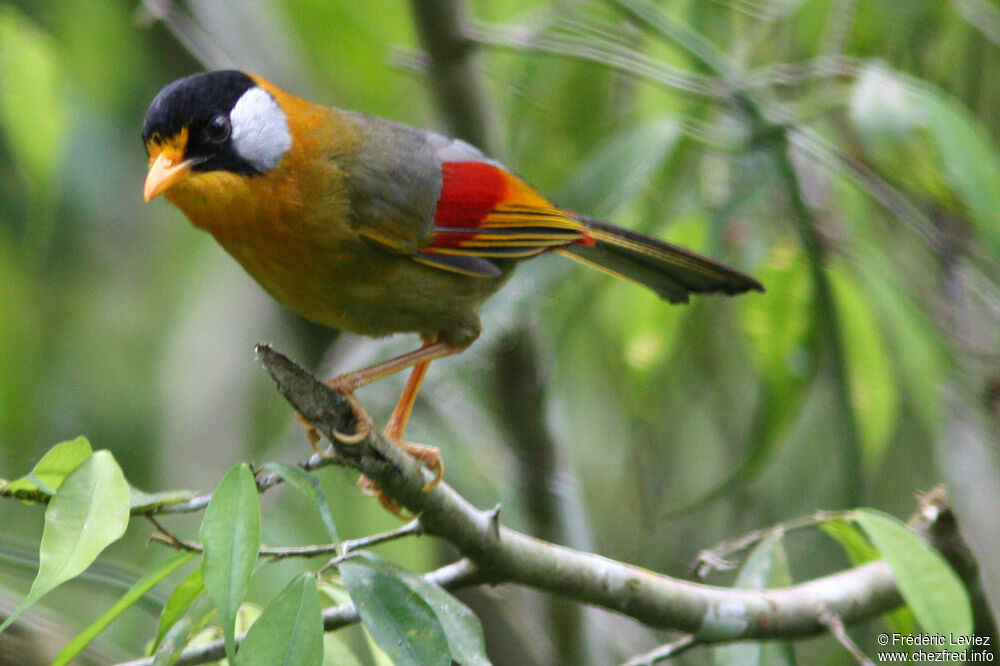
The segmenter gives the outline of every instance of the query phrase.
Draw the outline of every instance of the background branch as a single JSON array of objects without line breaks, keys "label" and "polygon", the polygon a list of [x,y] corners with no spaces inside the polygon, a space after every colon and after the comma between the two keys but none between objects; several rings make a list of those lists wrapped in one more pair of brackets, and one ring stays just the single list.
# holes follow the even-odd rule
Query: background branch
[{"label": "background branch", "polygon": [[[592,548],[579,490],[558,443],[550,431],[545,418],[547,396],[534,330],[528,321],[522,320],[499,340],[494,349],[495,378],[493,391],[504,439],[518,463],[515,469],[520,497],[529,522],[531,534],[543,540],[585,550]],[[551,660],[583,665],[608,662],[607,646],[599,640],[603,633],[584,629],[588,619],[586,609],[570,601],[549,597],[543,601],[551,633],[554,653]]]},{"label": "background branch", "polygon": [[476,71],[478,64],[475,42],[469,37],[467,8],[461,0],[411,0],[410,4],[421,44],[428,58],[427,68],[439,108],[446,119],[450,133],[490,152],[496,150],[496,123],[484,90]]}]

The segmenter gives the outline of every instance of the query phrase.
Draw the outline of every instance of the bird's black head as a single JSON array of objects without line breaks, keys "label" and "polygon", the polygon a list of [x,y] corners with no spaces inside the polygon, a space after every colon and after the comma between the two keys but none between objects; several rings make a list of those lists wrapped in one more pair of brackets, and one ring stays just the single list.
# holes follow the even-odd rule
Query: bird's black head
[{"label": "bird's black head", "polygon": [[168,85],[155,97],[146,114],[142,135],[148,154],[152,159],[167,151],[174,162],[185,161],[190,171],[197,172],[224,170],[247,176],[265,173],[276,166],[292,143],[286,116],[271,94],[262,88],[247,74],[233,69],[192,75],[175,81]]}]

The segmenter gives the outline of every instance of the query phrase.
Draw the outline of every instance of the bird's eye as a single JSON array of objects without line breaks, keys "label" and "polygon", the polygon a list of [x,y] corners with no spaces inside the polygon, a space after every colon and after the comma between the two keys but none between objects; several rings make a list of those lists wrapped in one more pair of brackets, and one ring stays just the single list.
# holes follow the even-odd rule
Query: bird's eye
[{"label": "bird's eye", "polygon": [[216,143],[221,143],[227,140],[230,135],[230,123],[228,118],[224,115],[219,114],[213,117],[206,126],[205,134],[209,141]]}]

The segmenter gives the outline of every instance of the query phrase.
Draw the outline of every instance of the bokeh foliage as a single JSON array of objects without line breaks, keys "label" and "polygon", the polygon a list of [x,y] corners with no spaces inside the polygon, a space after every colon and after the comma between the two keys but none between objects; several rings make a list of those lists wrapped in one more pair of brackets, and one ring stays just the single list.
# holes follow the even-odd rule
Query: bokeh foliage
[{"label": "bokeh foliage", "polygon": [[[622,17],[629,2],[482,0],[468,3],[485,41],[479,64],[502,136],[495,149],[508,165],[562,205],[697,248],[757,275],[769,292],[671,307],[645,291],[547,256],[526,266],[484,312],[484,338],[460,358],[435,363],[411,424],[410,437],[442,447],[450,482],[483,507],[502,501],[505,518],[519,528],[534,524],[520,484],[549,477],[551,470],[529,468],[497,414],[503,392],[492,369],[510,334],[533,337],[544,382],[543,421],[559,450],[555,499],[566,542],[668,573],[680,573],[699,550],[743,532],[814,511],[867,505],[905,516],[916,492],[946,482],[993,596],[1000,583],[1000,467],[997,463],[1000,206],[1000,11],[992,0],[696,0],[662,3],[670,16],[723,50],[733,78],[774,122],[789,126],[792,163],[822,249],[821,268],[832,289],[834,312],[818,301],[813,268],[774,149],[715,87],[719,79],[683,49]],[[252,344],[263,339],[327,373],[360,367],[411,345],[413,340],[363,341],[342,335],[324,356],[325,334],[280,311],[224,253],[165,203],[141,204],[145,159],[137,134],[147,102],[169,80],[210,65],[250,69],[303,96],[429,128],[444,126],[421,73],[411,16],[399,2],[195,1],[185,3],[187,45],[153,11],[161,2],[31,0],[0,3],[0,476],[15,478],[55,442],[83,433],[122,462],[129,480],[152,490],[179,487],[210,489],[238,460],[301,460],[308,450],[286,407],[252,359]],[[46,600],[61,622],[71,604],[110,605],[106,586],[163,557],[135,530],[110,555],[116,566]],[[40,538],[40,516],[3,502],[2,585],[15,603],[31,582],[22,547]],[[348,473],[327,471],[324,483],[341,535],[350,538],[395,524],[374,503],[361,497]],[[263,538],[272,545],[322,539],[323,527],[290,492],[268,501]],[[516,635],[511,654],[546,660],[519,616],[526,599],[515,592],[490,603],[487,631]],[[794,576],[822,573],[845,563],[827,541],[803,539],[791,542],[788,557]],[[596,639],[605,654],[626,657],[658,637],[638,629],[616,633],[606,617]],[[111,654],[138,652],[156,617],[137,613],[104,644]],[[409,568],[423,570],[439,558],[435,544],[422,539],[385,547],[386,554]],[[375,415],[385,418],[400,385],[387,380],[360,393]],[[264,602],[285,586],[287,575],[250,592]],[[830,362],[829,325],[835,328],[844,372]],[[828,649],[805,645],[810,662]]]}]

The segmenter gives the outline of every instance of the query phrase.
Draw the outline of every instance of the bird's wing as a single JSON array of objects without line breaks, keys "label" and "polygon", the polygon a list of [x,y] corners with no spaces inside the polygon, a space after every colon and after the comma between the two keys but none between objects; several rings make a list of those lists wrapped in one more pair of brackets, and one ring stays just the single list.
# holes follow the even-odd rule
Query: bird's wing
[{"label": "bird's wing", "polygon": [[359,234],[384,249],[401,254],[412,254],[429,241],[432,233],[433,217],[442,184],[440,161],[437,155],[442,141],[449,141],[443,136],[414,129],[362,113],[343,112],[358,128],[359,144],[357,152],[347,166],[352,222]]},{"label": "bird's wing", "polygon": [[494,275],[500,272],[489,259],[515,259],[533,256],[551,248],[587,240],[587,235],[582,224],[567,213],[556,208],[532,189],[497,163],[489,160],[443,161],[441,194],[436,206],[430,243],[423,247],[416,259],[421,262],[455,270],[453,263],[474,258],[494,267]]},{"label": "bird's wing", "polygon": [[516,259],[532,256],[551,248],[590,240],[582,223],[558,209],[499,164],[468,143],[359,114],[351,114],[365,132],[352,178],[352,207],[357,217],[359,234],[389,250],[405,254],[425,265],[474,276],[493,277],[502,273],[493,259]]}]

